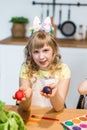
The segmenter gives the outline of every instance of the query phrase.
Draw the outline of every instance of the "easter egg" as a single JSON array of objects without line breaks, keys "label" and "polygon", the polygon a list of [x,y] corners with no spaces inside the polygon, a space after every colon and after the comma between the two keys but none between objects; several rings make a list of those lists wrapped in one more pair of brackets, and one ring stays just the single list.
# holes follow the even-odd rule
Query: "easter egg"
[{"label": "easter egg", "polygon": [[17,100],[22,100],[22,99],[24,96],[24,92],[22,90],[18,90],[17,92],[16,90],[15,97]]},{"label": "easter egg", "polygon": [[43,92],[47,94],[51,94],[52,93],[52,89],[48,86],[46,86],[43,88]]}]

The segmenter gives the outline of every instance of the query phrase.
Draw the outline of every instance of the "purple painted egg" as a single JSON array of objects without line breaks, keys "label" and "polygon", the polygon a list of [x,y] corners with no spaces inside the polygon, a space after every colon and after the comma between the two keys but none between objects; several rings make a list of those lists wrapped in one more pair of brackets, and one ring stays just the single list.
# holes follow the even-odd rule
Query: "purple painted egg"
[{"label": "purple painted egg", "polygon": [[48,86],[46,86],[43,88],[43,92],[47,94],[51,94],[52,93],[52,89]]}]

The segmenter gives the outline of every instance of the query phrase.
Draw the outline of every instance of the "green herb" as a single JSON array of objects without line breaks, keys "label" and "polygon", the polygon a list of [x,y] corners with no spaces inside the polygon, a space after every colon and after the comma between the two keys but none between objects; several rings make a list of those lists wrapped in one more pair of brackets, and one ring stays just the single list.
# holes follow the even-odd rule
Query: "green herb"
[{"label": "green herb", "polygon": [[26,130],[24,123],[21,116],[17,113],[13,111],[7,111],[4,109],[4,105],[5,105],[1,100],[0,102],[0,130]]},{"label": "green herb", "polygon": [[12,17],[10,21],[10,22],[15,23],[29,23],[29,22],[28,18],[26,18],[22,16],[20,17]]}]

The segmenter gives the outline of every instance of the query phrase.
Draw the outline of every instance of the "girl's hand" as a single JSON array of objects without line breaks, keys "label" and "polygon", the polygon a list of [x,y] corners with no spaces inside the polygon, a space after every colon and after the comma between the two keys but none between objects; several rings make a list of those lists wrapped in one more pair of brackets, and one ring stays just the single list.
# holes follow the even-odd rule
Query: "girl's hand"
[{"label": "girl's hand", "polygon": [[32,93],[32,89],[29,87],[20,87],[18,91],[17,91],[13,97],[13,99],[16,99],[18,105],[21,101],[27,100],[26,99],[30,98],[30,97]]},{"label": "girl's hand", "polygon": [[48,86],[52,89],[52,93],[51,94],[47,94],[43,92],[43,90],[40,91],[41,95],[46,97],[49,98],[54,97],[57,92],[58,89],[57,88],[56,84],[48,84],[50,85],[46,85]]}]

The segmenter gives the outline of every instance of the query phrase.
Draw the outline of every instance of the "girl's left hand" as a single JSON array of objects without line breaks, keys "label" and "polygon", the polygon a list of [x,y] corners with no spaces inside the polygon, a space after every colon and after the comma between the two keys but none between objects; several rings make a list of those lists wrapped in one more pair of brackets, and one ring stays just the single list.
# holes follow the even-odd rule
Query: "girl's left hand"
[{"label": "girl's left hand", "polygon": [[52,93],[51,94],[47,94],[43,92],[43,90],[40,91],[40,93],[41,95],[47,97],[45,98],[49,98],[54,97],[57,92],[58,88],[57,90],[57,85],[55,84],[48,84],[50,85],[46,85],[48,86],[52,89]]}]

